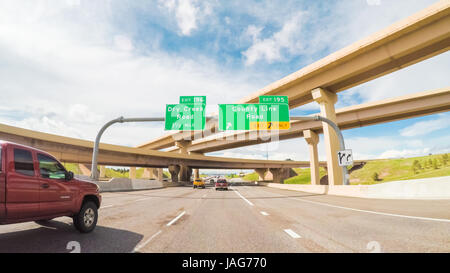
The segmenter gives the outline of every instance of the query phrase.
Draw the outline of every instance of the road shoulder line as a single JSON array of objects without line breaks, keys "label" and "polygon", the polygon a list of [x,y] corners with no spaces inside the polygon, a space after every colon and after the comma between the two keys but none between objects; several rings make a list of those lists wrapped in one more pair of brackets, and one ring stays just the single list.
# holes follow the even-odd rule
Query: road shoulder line
[{"label": "road shoulder line", "polygon": [[289,197],[287,198],[292,199],[299,201],[330,207],[343,209],[355,211],[381,215],[388,216],[406,218],[418,220],[436,221],[441,222],[445,222],[450,223],[450,219],[433,218],[416,216],[412,216],[396,214],[388,213],[373,211],[358,209],[328,204],[326,203],[307,200],[300,199]]}]

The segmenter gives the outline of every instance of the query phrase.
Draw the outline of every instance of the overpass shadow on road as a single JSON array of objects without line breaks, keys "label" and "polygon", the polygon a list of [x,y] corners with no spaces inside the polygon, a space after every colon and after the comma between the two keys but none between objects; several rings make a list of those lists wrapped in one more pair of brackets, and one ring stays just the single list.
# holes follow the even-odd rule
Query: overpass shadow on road
[{"label": "overpass shadow on road", "polygon": [[74,250],[72,247],[68,247],[68,242],[75,241],[80,244],[80,253],[127,253],[132,252],[139,242],[143,239],[143,235],[128,231],[107,227],[97,226],[95,230],[88,234],[80,234],[71,224],[53,220],[44,224],[40,224],[35,228],[20,231],[8,232],[0,234],[0,253],[68,253]]}]

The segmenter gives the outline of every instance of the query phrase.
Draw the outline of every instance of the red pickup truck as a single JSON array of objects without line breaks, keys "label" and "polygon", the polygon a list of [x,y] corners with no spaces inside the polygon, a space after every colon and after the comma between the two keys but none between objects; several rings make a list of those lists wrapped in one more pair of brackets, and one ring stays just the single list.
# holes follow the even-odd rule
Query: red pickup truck
[{"label": "red pickup truck", "polygon": [[0,141],[0,224],[7,224],[31,221],[41,221],[50,220],[57,217],[66,216],[72,217],[74,225],[80,232],[85,233],[91,232],[96,227],[98,216],[98,209],[101,203],[101,196],[99,192],[99,188],[96,184],[75,179],[73,173],[66,170],[54,157],[47,153],[30,147],[8,142]]}]

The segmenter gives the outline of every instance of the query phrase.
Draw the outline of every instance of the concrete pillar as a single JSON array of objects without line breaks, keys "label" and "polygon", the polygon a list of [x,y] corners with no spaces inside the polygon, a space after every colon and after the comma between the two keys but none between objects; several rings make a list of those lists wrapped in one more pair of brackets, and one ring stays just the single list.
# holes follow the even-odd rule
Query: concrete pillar
[{"label": "concrete pillar", "polygon": [[79,165],[79,169],[83,175],[90,176],[91,174],[90,164],[89,166],[88,166],[84,164],[77,164]]},{"label": "concrete pillar", "polygon": [[[323,122],[324,139],[326,151],[328,171],[328,177],[329,185],[342,185],[342,181],[343,177],[342,168],[338,164],[337,152],[339,151],[339,143],[338,138],[334,130],[328,124]],[[321,88],[316,89],[312,90],[312,95],[314,100],[319,103],[321,111],[321,116],[325,117],[329,119],[334,122],[336,122],[336,114],[334,105],[337,101],[337,95],[326,90]]]},{"label": "concrete pillar", "polygon": [[129,170],[129,178],[132,179],[136,179],[136,167],[130,167]]},{"label": "concrete pillar", "polygon": [[[194,179],[198,179],[200,178],[199,169],[194,169]],[[190,155],[203,155],[203,153],[193,152],[189,152]]]},{"label": "concrete pillar", "polygon": [[318,135],[314,132],[310,130],[304,130],[303,133],[304,138],[308,144],[309,148],[310,156],[310,164],[311,180],[311,184],[314,185],[319,185],[320,183],[319,165],[318,152],[317,145],[319,141],[319,139]]},{"label": "concrete pillar", "polygon": [[175,142],[175,145],[179,148],[178,153],[184,154],[188,154],[187,148],[190,146],[192,141],[188,140],[180,140]]},{"label": "concrete pillar", "polygon": [[143,174],[141,178],[144,179],[150,179],[151,177],[151,168],[144,168]]},{"label": "concrete pillar", "polygon": [[163,175],[163,170],[162,168],[158,168],[157,171],[157,180],[159,181],[163,181],[164,176]]},{"label": "concrete pillar", "polygon": [[[178,153],[183,154],[188,154],[187,148],[190,146],[191,142],[190,140],[182,140],[174,142],[176,143],[174,144],[179,148]],[[188,182],[190,181],[189,170],[189,168],[188,167],[184,165],[180,165],[179,180],[179,181]],[[190,172],[192,173],[192,169]]]},{"label": "concrete pillar", "polygon": [[269,169],[273,176],[273,183],[280,183],[280,184],[284,183],[284,180],[290,177],[290,168],[271,168]]},{"label": "concrete pillar", "polygon": [[102,165],[100,167],[100,172],[99,177],[102,178],[106,177],[106,166]]},{"label": "concrete pillar", "polygon": [[199,169],[194,169],[194,179],[199,179],[200,178]]},{"label": "concrete pillar", "polygon": [[178,182],[178,176],[180,171],[180,167],[177,165],[169,165],[169,167],[168,168],[171,175],[171,178],[172,182]]},{"label": "concrete pillar", "polygon": [[257,168],[259,169],[255,169],[255,171],[259,176],[259,177],[258,181],[262,181],[265,180],[265,173],[267,172],[267,168]]},{"label": "concrete pillar", "polygon": [[191,167],[187,167],[186,175],[187,177],[186,176],[187,180],[186,181],[188,182],[192,181],[191,180],[193,169]]}]

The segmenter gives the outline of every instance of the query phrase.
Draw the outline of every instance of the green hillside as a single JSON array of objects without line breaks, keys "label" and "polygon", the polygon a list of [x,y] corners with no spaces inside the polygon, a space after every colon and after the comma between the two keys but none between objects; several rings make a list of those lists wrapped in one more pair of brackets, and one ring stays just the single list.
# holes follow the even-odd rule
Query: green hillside
[{"label": "green hillside", "polygon": [[[418,157],[395,159],[386,159],[369,161],[360,169],[351,172],[350,177],[350,184],[373,184],[399,180],[405,180],[436,177],[443,176],[450,176],[450,158],[449,154],[440,154],[436,155],[433,155]],[[310,168],[302,168],[300,169],[293,169],[298,175],[285,180],[285,184],[310,184]],[[243,178],[248,181],[254,181],[258,180],[258,176],[255,172],[247,175]],[[326,173],[325,168],[320,168],[320,178],[327,174]],[[413,164],[416,167],[413,169]]]},{"label": "green hillside", "polygon": [[[129,170],[124,168],[113,168],[115,169],[110,168],[106,168],[106,172],[105,176],[108,178],[128,178],[129,176]],[[63,163],[64,167],[69,171],[71,171],[75,174],[81,175],[81,172],[79,168],[79,165],[75,163]],[[138,179],[142,178],[144,170],[144,168],[137,168],[136,171],[136,178]],[[170,173],[166,171],[164,171],[164,173],[163,177],[166,178],[170,178]]]}]

